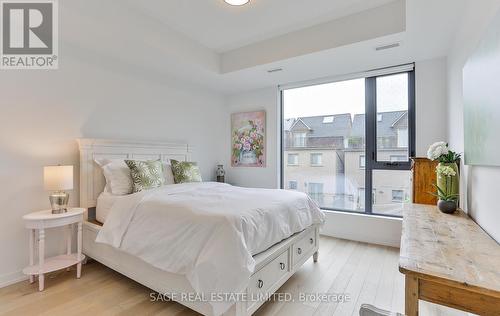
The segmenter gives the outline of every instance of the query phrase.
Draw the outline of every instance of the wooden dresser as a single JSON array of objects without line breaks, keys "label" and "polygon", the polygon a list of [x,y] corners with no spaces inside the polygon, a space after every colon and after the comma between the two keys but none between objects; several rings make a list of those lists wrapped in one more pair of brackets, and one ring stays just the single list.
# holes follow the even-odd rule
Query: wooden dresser
[{"label": "wooden dresser", "polygon": [[413,203],[422,204],[437,205],[437,198],[428,192],[435,192],[436,188],[432,185],[436,183],[436,167],[439,163],[436,161],[432,161],[426,158],[412,158],[413,196]]},{"label": "wooden dresser", "polygon": [[460,211],[453,215],[442,214],[435,206],[410,204],[404,207],[403,216],[403,227],[400,252],[399,271],[405,274],[405,292],[406,315],[411,316],[418,315],[418,299],[423,300],[482,315],[500,315],[500,245],[485,232],[468,216],[464,212]]}]

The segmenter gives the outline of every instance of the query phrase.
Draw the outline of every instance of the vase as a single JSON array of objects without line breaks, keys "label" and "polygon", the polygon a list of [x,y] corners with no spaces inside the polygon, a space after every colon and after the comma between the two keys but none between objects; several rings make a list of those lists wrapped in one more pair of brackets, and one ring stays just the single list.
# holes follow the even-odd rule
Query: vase
[{"label": "vase", "polygon": [[453,194],[458,196],[459,192],[459,186],[460,180],[459,175],[459,171],[457,163],[439,163],[439,166],[448,166],[452,168],[455,172],[457,174],[454,176],[448,177],[437,174],[437,186],[444,191],[450,194]]},{"label": "vase", "polygon": [[447,214],[451,214],[455,212],[457,209],[457,202],[455,201],[449,201],[439,200],[438,203],[438,207],[440,211]]},{"label": "vase", "polygon": [[240,155],[240,163],[247,165],[255,164],[259,161],[258,160],[254,150],[250,151],[243,151]]},{"label": "vase", "polygon": [[225,171],[223,167],[223,165],[217,165],[216,176],[217,178],[217,182],[224,183],[225,181]]}]

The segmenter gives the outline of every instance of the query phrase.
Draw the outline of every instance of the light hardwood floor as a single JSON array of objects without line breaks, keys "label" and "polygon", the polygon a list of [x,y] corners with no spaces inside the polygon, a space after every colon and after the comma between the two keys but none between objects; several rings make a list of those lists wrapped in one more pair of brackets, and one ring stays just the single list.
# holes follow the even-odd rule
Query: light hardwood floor
[{"label": "light hardwood floor", "polygon": [[[321,237],[319,262],[315,264],[310,260],[286,283],[277,291],[283,293],[345,293],[351,299],[343,303],[312,302],[286,302],[273,301],[266,303],[257,311],[256,315],[358,315],[359,306],[364,303],[371,303],[381,308],[402,312],[404,308],[404,276],[398,272],[398,249],[326,237]],[[150,290],[131,280],[96,262],[93,261],[83,267],[81,280],[75,279],[75,272],[59,271],[46,278],[46,288],[44,292],[38,292],[36,283],[30,284],[26,281],[0,289],[0,315],[176,315],[199,315],[175,302],[150,302]],[[421,316],[459,316],[468,314],[427,303],[420,302]]]}]

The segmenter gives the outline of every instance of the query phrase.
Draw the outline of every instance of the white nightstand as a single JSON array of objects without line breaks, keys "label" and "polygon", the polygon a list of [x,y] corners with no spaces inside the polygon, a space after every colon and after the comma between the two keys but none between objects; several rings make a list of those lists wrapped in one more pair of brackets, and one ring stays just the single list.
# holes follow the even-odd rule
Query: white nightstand
[{"label": "white nightstand", "polygon": [[[58,214],[52,214],[51,210],[47,210],[28,214],[22,217],[26,227],[30,230],[29,247],[29,266],[23,269],[23,273],[30,276],[30,283],[33,283],[37,274],[39,278],[39,291],[43,291],[44,287],[44,274],[69,267],[73,265],[77,265],[77,278],[81,277],[81,264],[85,257],[82,253],[82,234],[83,214],[86,209],[80,208],[70,208],[66,213]],[[67,248],[66,254],[49,258],[45,258],[45,229],[58,227],[67,226],[65,231]],[[77,235],[77,252],[72,254],[71,250],[72,241],[71,243],[72,227],[76,222],[78,226]],[[38,241],[38,264],[34,264],[36,244]],[[35,231],[38,230],[38,239],[35,238]]]}]

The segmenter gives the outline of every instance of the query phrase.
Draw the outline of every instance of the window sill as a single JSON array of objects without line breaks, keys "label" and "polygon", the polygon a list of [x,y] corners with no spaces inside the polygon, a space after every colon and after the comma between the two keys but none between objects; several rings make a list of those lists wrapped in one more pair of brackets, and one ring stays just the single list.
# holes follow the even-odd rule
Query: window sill
[{"label": "window sill", "polygon": [[367,217],[371,217],[382,218],[387,219],[402,220],[402,216],[380,214],[370,213],[361,212],[348,210],[339,210],[325,209],[321,208],[322,211],[328,213],[340,214],[345,215],[349,215]]}]

